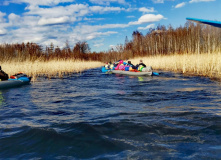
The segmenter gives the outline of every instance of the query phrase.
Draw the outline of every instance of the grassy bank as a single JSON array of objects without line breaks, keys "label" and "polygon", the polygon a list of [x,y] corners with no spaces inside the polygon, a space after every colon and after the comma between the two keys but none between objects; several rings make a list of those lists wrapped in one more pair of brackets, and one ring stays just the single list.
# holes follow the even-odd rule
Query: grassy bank
[{"label": "grassy bank", "polygon": [[103,65],[104,64],[100,62],[90,61],[81,61],[65,60],[61,60],[59,61],[55,60],[51,60],[47,62],[39,61],[29,62],[31,61],[23,62],[12,62],[14,61],[9,62],[5,62],[1,63],[2,69],[4,71],[8,74],[9,74],[9,76],[19,72],[27,73],[26,74],[33,77],[32,79],[33,81],[39,76],[45,75],[46,76],[50,78],[51,77],[57,76],[61,77],[65,74],[66,75],[70,73],[77,72],[81,72],[85,70],[99,67]]},{"label": "grassy bank", "polygon": [[132,59],[131,60],[133,64],[137,64],[141,58],[142,60],[143,58],[144,63],[153,67],[153,69],[159,70],[157,69],[164,70],[178,72],[185,73],[183,74],[196,75],[203,76],[213,78],[221,79],[221,53],[214,53],[212,54],[194,54],[174,55],[145,57],[140,58]]}]

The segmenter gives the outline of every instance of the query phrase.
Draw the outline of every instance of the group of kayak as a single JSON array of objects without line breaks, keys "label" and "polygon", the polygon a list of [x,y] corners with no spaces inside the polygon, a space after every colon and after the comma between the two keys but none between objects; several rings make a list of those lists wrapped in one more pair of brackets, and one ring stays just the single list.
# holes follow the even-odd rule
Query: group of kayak
[{"label": "group of kayak", "polygon": [[21,72],[16,74],[9,77],[7,73],[6,73],[1,69],[1,65],[0,68],[0,89],[5,89],[15,87],[21,86],[27,84],[29,84],[31,80],[31,77],[28,77],[26,74],[22,73]]},{"label": "group of kayak", "polygon": [[[132,61],[125,62],[122,60],[120,60],[114,63],[106,63],[106,65],[102,67],[102,72],[107,73],[123,74],[127,75],[138,76],[151,76],[155,75],[155,76],[159,75],[159,73],[153,72],[153,70],[151,66],[146,66],[141,59],[139,63],[140,64],[134,65],[130,62]],[[14,75],[9,77],[1,68],[1,65],[0,67],[0,89],[2,89],[20,86],[25,84],[29,84],[31,80],[31,77],[28,77],[26,74],[22,73],[18,73]]]},{"label": "group of kayak", "polygon": [[126,75],[143,76],[150,75],[148,76],[157,75],[155,76],[159,75],[159,73],[153,72],[153,70],[151,66],[146,66],[143,62],[141,59],[139,63],[140,64],[134,65],[130,62],[132,61],[125,62],[122,60],[120,60],[114,63],[106,63],[106,65],[102,67],[102,72],[107,73],[125,74]]}]

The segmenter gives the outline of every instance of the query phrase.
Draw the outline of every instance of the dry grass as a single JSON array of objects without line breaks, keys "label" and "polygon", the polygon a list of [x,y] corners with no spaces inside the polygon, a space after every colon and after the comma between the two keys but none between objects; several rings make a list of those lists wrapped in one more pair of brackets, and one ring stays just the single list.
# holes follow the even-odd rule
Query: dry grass
[{"label": "dry grass", "polygon": [[163,56],[159,56],[145,57],[133,59],[131,60],[133,64],[137,64],[141,58],[144,62],[144,63],[148,65],[153,67],[153,69],[159,70],[166,70],[170,71],[179,72],[186,74],[190,74],[195,75],[204,76],[212,78],[216,78],[221,79],[221,53],[216,53],[212,54],[189,54],[179,55]]},{"label": "dry grass", "polygon": [[[164,56],[158,56],[146,57],[131,59],[132,63],[135,64],[139,63],[139,60],[142,59],[145,64],[152,67],[156,70],[164,70],[184,73],[185,74],[189,74],[221,79],[221,53],[216,53],[212,54],[191,54]],[[61,77],[65,74],[73,73],[77,72],[81,72],[88,69],[100,67],[104,64],[100,62],[88,61],[60,60],[61,61],[52,60],[48,62],[39,61],[29,62],[31,61],[25,62],[6,62],[0,63],[4,71],[9,74],[9,76],[14,74],[20,72],[26,73],[27,75],[32,76],[34,81],[38,76],[46,75],[44,76],[53,77],[57,76]]]},{"label": "dry grass", "polygon": [[46,76],[50,78],[51,77],[57,76],[61,77],[65,74],[66,75],[70,73],[80,72],[90,69],[100,67],[104,64],[100,62],[90,61],[80,61],[66,60],[54,61],[56,60],[52,60],[48,62],[39,61],[29,62],[31,61],[25,62],[5,62],[1,63],[2,69],[4,71],[8,74],[9,74],[9,76],[19,72],[27,73],[26,74],[33,77],[32,79],[33,81],[39,76],[45,75]]}]

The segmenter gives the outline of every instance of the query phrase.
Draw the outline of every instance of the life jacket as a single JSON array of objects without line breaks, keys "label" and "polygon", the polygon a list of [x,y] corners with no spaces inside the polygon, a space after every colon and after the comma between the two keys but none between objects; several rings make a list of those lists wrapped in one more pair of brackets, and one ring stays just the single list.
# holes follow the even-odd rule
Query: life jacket
[{"label": "life jacket", "polygon": [[110,64],[109,68],[110,66],[110,69],[113,69],[114,65],[112,64]]},{"label": "life jacket", "polygon": [[139,65],[138,67],[138,71],[141,71],[142,73],[143,68],[145,68],[143,65]]},{"label": "life jacket", "polygon": [[105,67],[105,69],[109,69],[109,65],[107,64],[103,67]]},{"label": "life jacket", "polygon": [[115,66],[115,70],[119,70],[119,66],[120,68],[121,64],[123,64],[123,63],[122,59],[121,62],[120,60],[118,64],[116,68]]},{"label": "life jacket", "polygon": [[17,77],[13,75],[9,77],[11,78],[9,79],[17,79]]},{"label": "life jacket", "polygon": [[122,63],[119,67],[119,70],[125,70],[125,67]]},{"label": "life jacket", "polygon": [[21,77],[27,77],[27,75],[21,72],[18,73],[14,75],[10,76],[10,79],[17,79]]},{"label": "life jacket", "polygon": [[129,71],[130,69],[130,67],[129,66],[125,66],[125,71]]}]

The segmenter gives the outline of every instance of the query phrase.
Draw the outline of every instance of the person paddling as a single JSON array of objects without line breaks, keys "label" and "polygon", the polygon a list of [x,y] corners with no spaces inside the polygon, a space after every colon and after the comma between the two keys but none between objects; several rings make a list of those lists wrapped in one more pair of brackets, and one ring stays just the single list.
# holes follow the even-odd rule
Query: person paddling
[{"label": "person paddling", "polygon": [[131,61],[128,61],[128,65],[132,67],[132,69],[136,69],[137,67],[132,64]]},{"label": "person paddling", "polygon": [[0,67],[0,80],[3,81],[8,80],[9,76],[8,78],[8,74],[5,73],[1,68],[1,65]]},{"label": "person paddling", "polygon": [[144,67],[146,67],[146,66],[141,59],[138,65],[137,63],[137,67],[141,65]]},{"label": "person paddling", "polygon": [[141,70],[147,66],[142,62],[144,61],[140,60],[139,64],[136,65],[136,69],[139,71],[143,71]]}]

